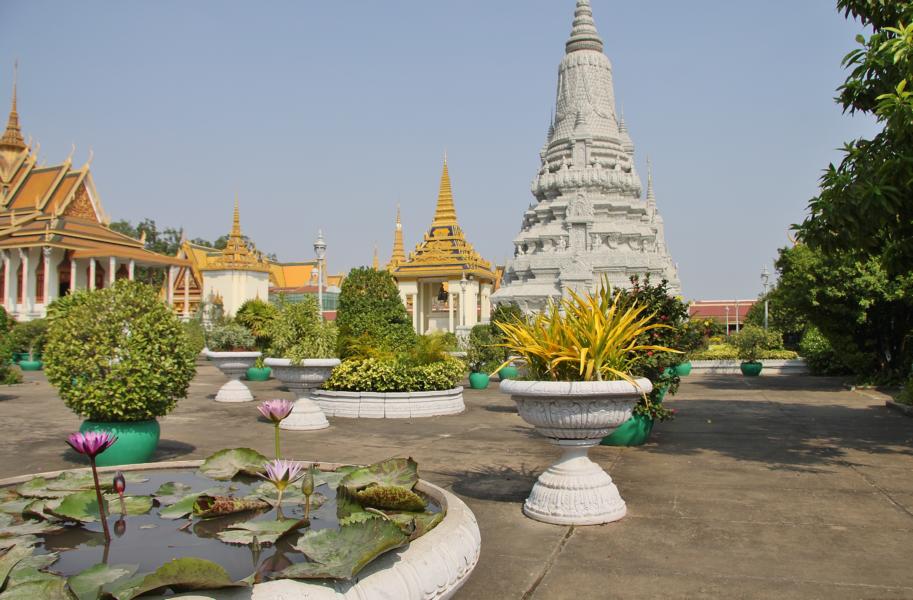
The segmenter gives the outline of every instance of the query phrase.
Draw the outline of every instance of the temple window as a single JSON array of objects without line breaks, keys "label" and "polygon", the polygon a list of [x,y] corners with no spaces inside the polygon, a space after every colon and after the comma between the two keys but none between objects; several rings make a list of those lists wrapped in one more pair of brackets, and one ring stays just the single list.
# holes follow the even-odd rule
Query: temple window
[{"label": "temple window", "polygon": [[45,281],[45,260],[39,260],[36,270],[36,302],[42,305],[45,301],[44,283]]}]

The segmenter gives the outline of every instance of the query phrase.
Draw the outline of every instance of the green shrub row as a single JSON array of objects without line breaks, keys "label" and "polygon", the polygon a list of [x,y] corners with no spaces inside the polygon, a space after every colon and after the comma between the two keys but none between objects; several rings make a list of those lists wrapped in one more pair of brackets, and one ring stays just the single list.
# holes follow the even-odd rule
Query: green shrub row
[{"label": "green shrub row", "polygon": [[416,365],[395,358],[360,358],[346,360],[336,368],[323,387],[336,391],[385,392],[411,392],[444,390],[456,387],[465,372],[464,362],[451,358],[428,364]]},{"label": "green shrub row", "polygon": [[[735,360],[739,359],[739,353],[737,348],[733,345],[725,344],[713,344],[708,349],[696,352],[691,355],[691,360]],[[794,351],[779,349],[781,350],[769,350],[761,351],[759,356],[760,360],[787,360],[796,359],[800,356]]]}]

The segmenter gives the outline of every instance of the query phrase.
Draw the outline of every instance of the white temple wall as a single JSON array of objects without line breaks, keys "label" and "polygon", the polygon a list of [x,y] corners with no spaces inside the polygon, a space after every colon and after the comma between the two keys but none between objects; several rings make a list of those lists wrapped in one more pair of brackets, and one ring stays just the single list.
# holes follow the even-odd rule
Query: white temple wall
[{"label": "white temple wall", "polygon": [[226,316],[235,316],[239,307],[249,300],[256,299],[267,300],[269,292],[269,274],[265,272],[232,270],[204,271],[203,284],[203,297],[208,298],[212,295],[221,296],[223,303],[223,309]]}]

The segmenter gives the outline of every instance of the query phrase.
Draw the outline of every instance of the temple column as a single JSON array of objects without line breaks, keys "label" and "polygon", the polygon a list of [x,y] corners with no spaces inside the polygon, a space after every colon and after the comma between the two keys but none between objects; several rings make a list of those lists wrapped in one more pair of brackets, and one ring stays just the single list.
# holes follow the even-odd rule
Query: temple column
[{"label": "temple column", "polygon": [[135,280],[134,279],[135,267],[135,261],[131,258],[128,263],[128,279],[131,281]]},{"label": "temple column", "polygon": [[490,322],[491,314],[491,303],[490,299],[491,291],[491,284],[486,283],[482,285],[480,302],[481,308],[481,321],[485,323]]},{"label": "temple column", "polygon": [[93,291],[95,290],[96,276],[96,259],[91,257],[89,265],[88,286],[87,286],[89,290]]},{"label": "temple column", "polygon": [[190,309],[189,288],[190,280],[189,273],[190,275],[189,267],[185,267],[184,270],[183,284],[184,288],[183,293],[183,316],[185,319],[189,319],[190,313]]},{"label": "temple column", "polygon": [[425,309],[424,305],[425,301],[423,290],[424,284],[421,282],[417,282],[417,295],[416,295],[418,310],[418,325],[416,331],[419,335],[423,334],[424,329]]},{"label": "temple column", "polygon": [[455,332],[454,323],[454,310],[453,301],[454,295],[448,291],[448,316],[449,326],[448,330],[451,334]]},{"label": "temple column", "polygon": [[3,293],[3,305],[7,312],[11,312],[12,310],[10,299],[10,258],[9,253],[6,249],[2,251],[4,277],[2,295]]},{"label": "temple column", "polygon": [[461,289],[459,296],[460,327],[464,327],[466,324],[466,317],[467,317],[465,308],[466,304],[465,300],[466,298],[466,293]]},{"label": "temple column", "polygon": [[43,257],[43,266],[44,272],[43,291],[44,305],[47,306],[52,301],[51,294],[51,278],[52,274],[51,269],[51,256],[52,250],[49,246],[42,249]]},{"label": "temple column", "polygon": [[108,278],[109,286],[114,285],[116,278],[116,268],[117,264],[116,257],[113,256],[109,257]]},{"label": "temple column", "polygon": [[19,282],[22,291],[21,296],[22,297],[21,310],[23,314],[27,314],[30,310],[29,285],[29,258],[28,251],[20,249],[19,251],[21,266],[22,264],[22,274],[21,279]]},{"label": "temple column", "polygon": [[167,274],[167,302],[169,306],[174,306],[174,291],[175,275],[173,266],[169,266]]},{"label": "temple column", "polygon": [[76,258],[71,258],[70,265],[70,276],[71,280],[70,285],[70,293],[74,292],[79,288],[77,287],[78,281],[78,264]]}]

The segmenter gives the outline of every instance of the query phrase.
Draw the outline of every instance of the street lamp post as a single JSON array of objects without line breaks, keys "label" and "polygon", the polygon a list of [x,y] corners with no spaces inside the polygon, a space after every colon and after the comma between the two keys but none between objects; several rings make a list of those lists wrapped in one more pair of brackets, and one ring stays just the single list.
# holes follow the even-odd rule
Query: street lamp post
[{"label": "street lamp post", "polygon": [[465,327],[468,316],[466,313],[465,305],[465,301],[468,284],[468,280],[464,271],[461,278],[460,283],[461,292],[460,299],[460,311],[461,315],[460,320],[460,325]]},{"label": "street lamp post", "polygon": [[313,246],[317,260],[318,274],[318,301],[319,313],[322,320],[324,316],[323,293],[323,263],[325,256],[327,247],[322,234],[322,230],[318,230],[318,236]]},{"label": "street lamp post", "polygon": [[726,333],[727,337],[729,336],[730,332],[730,328],[729,313],[730,309],[728,305],[726,307],[725,305],[726,319]]},{"label": "street lamp post", "polygon": [[767,296],[769,284],[769,272],[766,265],[764,267],[761,274],[761,279],[764,290],[764,326],[765,332],[768,328],[769,313],[768,306],[768,298]]}]

